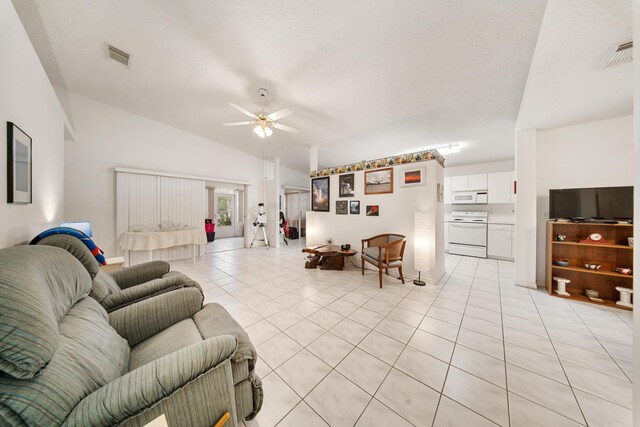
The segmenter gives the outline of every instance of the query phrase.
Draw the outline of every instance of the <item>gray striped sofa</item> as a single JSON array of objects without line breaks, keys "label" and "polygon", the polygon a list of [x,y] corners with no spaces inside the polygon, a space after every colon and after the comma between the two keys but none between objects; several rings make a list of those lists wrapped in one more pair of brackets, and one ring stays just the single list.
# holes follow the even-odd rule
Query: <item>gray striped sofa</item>
[{"label": "gray striped sofa", "polygon": [[73,236],[65,234],[54,234],[39,240],[36,244],[59,247],[66,250],[79,260],[86,269],[93,282],[90,296],[98,301],[109,313],[126,306],[163,293],[187,287],[194,287],[202,291],[200,285],[180,272],[170,271],[170,264],[164,261],[153,261],[126,268],[110,273],[102,271],[99,264],[91,252],[81,240]]},{"label": "gray striped sofa", "polygon": [[226,411],[231,413],[230,426],[235,426],[240,419],[252,419],[262,405],[262,385],[254,370],[256,358],[255,350],[244,331],[219,304],[202,305],[202,295],[198,288],[189,287],[148,298],[108,314],[95,299],[88,297],[92,284],[89,274],[79,261],[63,249],[42,245],[13,247],[0,250],[0,426],[142,426],[164,413],[170,426],[212,426]]}]

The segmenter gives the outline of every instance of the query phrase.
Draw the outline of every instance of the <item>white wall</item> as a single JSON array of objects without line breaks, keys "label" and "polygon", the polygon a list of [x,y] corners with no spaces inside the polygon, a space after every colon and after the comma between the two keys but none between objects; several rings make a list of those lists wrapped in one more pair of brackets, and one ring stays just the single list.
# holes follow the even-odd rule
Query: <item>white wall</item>
[{"label": "white wall", "polygon": [[116,253],[115,194],[115,166],[127,167],[158,171],[249,182],[247,214],[251,219],[257,215],[257,205],[262,193],[262,168],[261,159],[206,139],[108,105],[60,88],[55,88],[73,123],[77,136],[76,141],[66,143],[64,159],[65,175],[65,191],[64,202],[66,219],[86,219],[92,221],[95,242],[110,256]]},{"label": "white wall", "polygon": [[536,237],[537,233],[536,212],[536,184],[537,180],[536,157],[536,129],[518,131],[515,137],[517,194],[516,211],[516,251],[515,258],[516,268],[515,281],[516,285],[535,288],[536,284]]},{"label": "white wall", "polygon": [[[633,325],[633,341],[634,345],[633,366],[633,425],[637,426],[640,425],[640,320],[640,299],[636,296],[634,300]],[[640,66],[636,60],[633,64],[634,86],[634,112],[633,117],[634,131],[635,165],[640,165]],[[633,16],[634,40],[640,40],[640,0],[634,0],[633,9]],[[640,168],[635,168],[634,173],[634,212],[640,212]],[[634,270],[637,272],[640,267],[640,251],[634,250]],[[633,280],[633,286],[637,291],[640,280],[637,273]],[[633,234],[637,236],[640,231],[640,227],[636,221]]]},{"label": "white wall", "polygon": [[446,167],[444,170],[444,177],[454,176],[501,172],[511,171],[515,170],[515,160],[509,160],[505,161],[493,162],[451,167]]},{"label": "white wall", "polygon": [[[364,195],[364,171],[355,172],[355,197],[339,198],[338,175],[330,175],[330,212],[314,212],[312,222],[312,240],[307,239],[308,244],[323,243],[330,237],[335,244],[351,244],[352,248],[360,252],[362,239],[385,233],[397,233],[407,236],[403,265],[404,275],[417,276],[417,271],[413,271],[414,261],[414,212],[434,211],[435,229],[434,246],[439,248],[434,255],[434,275],[437,280],[444,271],[444,232],[443,203],[437,203],[436,194],[437,183],[443,183],[443,169],[435,160],[408,165],[394,166],[394,190],[393,194]],[[426,167],[426,186],[401,187],[401,170]],[[360,200],[361,215],[335,215],[335,204],[336,200]],[[367,205],[379,205],[381,214],[377,217],[369,217],[365,215]],[[356,255],[356,261],[360,262],[360,255]]]},{"label": "white wall", "polygon": [[545,278],[546,222],[548,218],[549,204],[548,194],[550,189],[633,185],[636,166],[634,162],[633,129],[633,116],[627,116],[549,130],[541,130],[537,132],[537,214],[537,237],[536,278],[538,285],[543,285]]},{"label": "white wall", "polygon": [[[63,207],[63,181],[64,131],[65,115],[45,72],[13,6],[10,1],[2,1],[0,5],[0,66],[0,139],[0,240],[0,247],[10,246],[27,241],[40,232],[52,226],[57,226],[62,217]],[[25,205],[6,204],[7,164],[6,132],[7,121],[12,121],[32,138],[32,189],[33,203]]]}]

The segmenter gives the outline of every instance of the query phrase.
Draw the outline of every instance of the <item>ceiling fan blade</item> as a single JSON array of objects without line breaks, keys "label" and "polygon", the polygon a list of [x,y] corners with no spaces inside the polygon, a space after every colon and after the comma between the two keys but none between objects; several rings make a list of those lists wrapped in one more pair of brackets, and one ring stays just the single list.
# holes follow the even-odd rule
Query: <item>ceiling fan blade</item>
[{"label": "ceiling fan blade", "polygon": [[275,129],[281,130],[292,133],[296,134],[300,133],[300,130],[289,126],[277,123],[276,123],[272,125]]},{"label": "ceiling fan blade", "polygon": [[234,103],[228,103],[228,105],[237,110],[248,116],[249,117],[254,118],[258,117],[256,115]]},{"label": "ceiling fan blade", "polygon": [[235,126],[249,125],[253,123],[252,121],[245,121],[243,122],[237,122],[223,123],[223,126],[228,126],[226,127]]},{"label": "ceiling fan blade", "polygon": [[275,121],[288,116],[292,114],[292,113],[289,109],[285,108],[281,109],[272,113],[267,116],[270,120]]}]

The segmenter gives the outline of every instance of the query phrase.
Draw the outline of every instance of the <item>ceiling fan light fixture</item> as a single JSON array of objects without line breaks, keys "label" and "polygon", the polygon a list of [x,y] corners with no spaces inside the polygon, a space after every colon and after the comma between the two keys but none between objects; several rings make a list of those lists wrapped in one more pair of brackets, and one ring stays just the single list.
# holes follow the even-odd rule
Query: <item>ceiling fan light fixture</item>
[{"label": "ceiling fan light fixture", "polygon": [[271,136],[273,132],[269,127],[265,126],[257,125],[259,126],[255,126],[253,130],[259,137],[264,138]]}]

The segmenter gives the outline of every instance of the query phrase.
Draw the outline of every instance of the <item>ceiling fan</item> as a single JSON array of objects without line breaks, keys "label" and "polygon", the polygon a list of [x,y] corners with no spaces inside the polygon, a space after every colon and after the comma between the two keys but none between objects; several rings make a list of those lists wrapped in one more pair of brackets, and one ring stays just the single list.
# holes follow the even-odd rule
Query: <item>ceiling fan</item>
[{"label": "ceiling fan", "polygon": [[254,114],[234,103],[228,103],[228,105],[246,115],[252,119],[250,121],[223,123],[224,126],[232,126],[255,125],[253,130],[259,137],[264,138],[271,136],[273,133],[273,129],[275,129],[296,134],[301,130],[277,122],[279,120],[292,114],[290,110],[286,108],[281,109],[270,114],[264,114],[264,100],[268,95],[268,91],[263,88],[258,89],[258,94],[262,99],[262,109],[260,113]]}]

